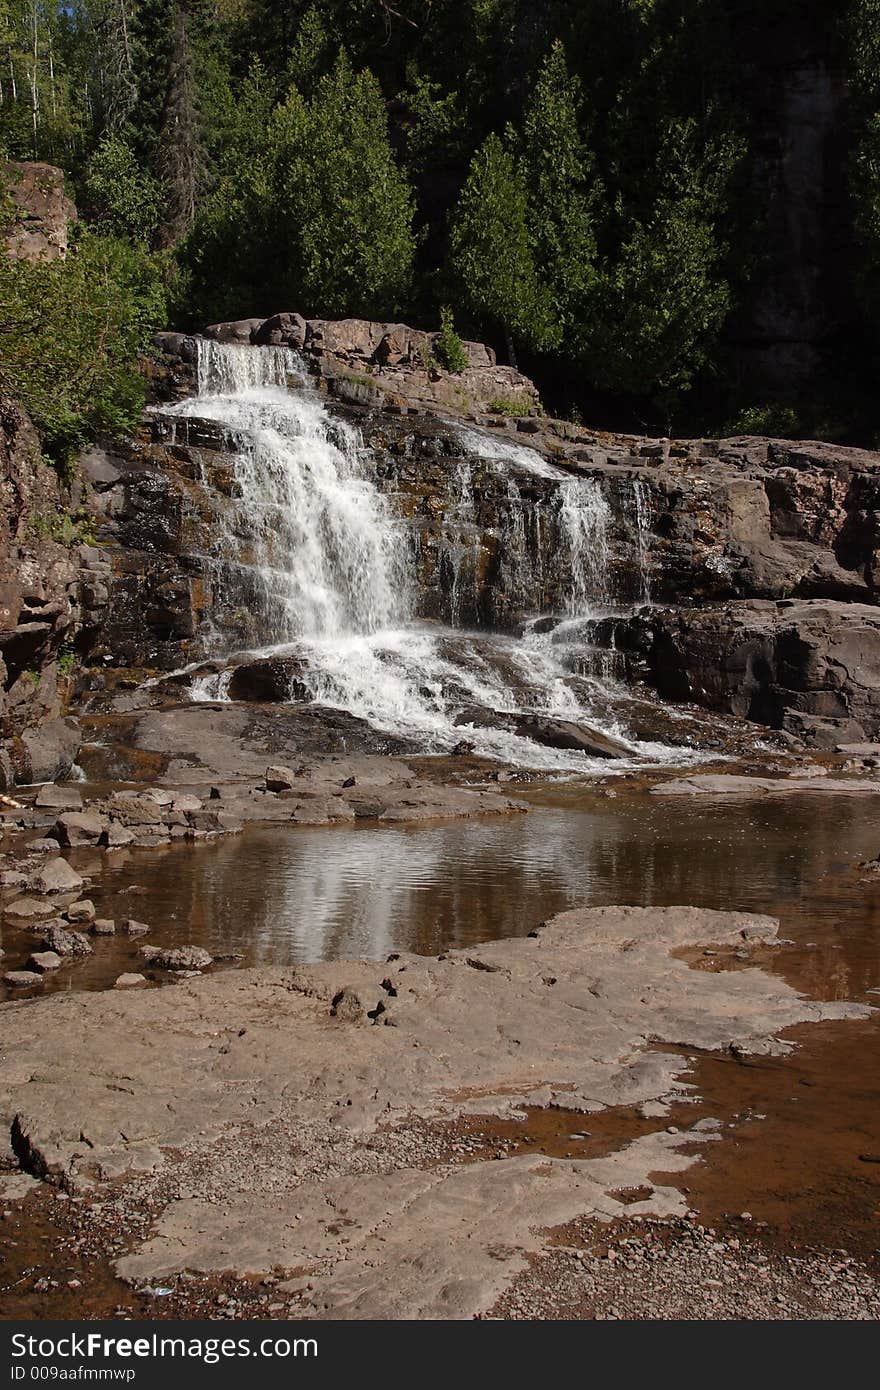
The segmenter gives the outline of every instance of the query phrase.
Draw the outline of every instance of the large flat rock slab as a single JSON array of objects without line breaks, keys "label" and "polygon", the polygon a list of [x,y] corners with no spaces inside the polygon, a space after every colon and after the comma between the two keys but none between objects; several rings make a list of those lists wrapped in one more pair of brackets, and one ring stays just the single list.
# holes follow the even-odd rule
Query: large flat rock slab
[{"label": "large flat rock slab", "polygon": [[614,1192],[648,1183],[645,1211],[680,1211],[682,1195],[649,1179],[694,1161],[677,1150],[695,1135],[651,1134],[602,1160],[503,1159],[469,1164],[429,1161],[413,1136],[420,1126],[469,1114],[508,1114],[529,1103],[589,1111],[612,1105],[663,1106],[687,1089],[681,1056],[654,1045],[780,1053],[792,1045],[778,1034],[795,1023],[867,1015],[864,1006],[806,1001],[782,980],[754,967],[713,973],[690,969],[680,953],[709,942],[741,951],[775,942],[773,918],[684,907],[659,909],[619,907],[568,911],[523,939],[496,942],[431,958],[400,954],[384,962],[341,961],[297,969],[236,971],[160,990],[65,996],[4,1006],[0,1110],[23,1168],[75,1192],[127,1177],[117,1204],[154,1202],[159,1212],[151,1237],[120,1260],[120,1271],[137,1282],[189,1268],[250,1274],[309,1271],[313,1311],[348,1316],[469,1316],[489,1307],[542,1239],[541,1230],[587,1212],[605,1218],[623,1209]]}]

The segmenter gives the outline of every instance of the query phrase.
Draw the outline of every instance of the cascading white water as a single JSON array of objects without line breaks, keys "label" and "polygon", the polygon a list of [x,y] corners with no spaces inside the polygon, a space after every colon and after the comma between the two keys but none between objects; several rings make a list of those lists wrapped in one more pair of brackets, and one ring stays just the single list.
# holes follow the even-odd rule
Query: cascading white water
[{"label": "cascading white water", "polygon": [[[237,556],[244,541],[266,638],[277,645],[305,636],[330,638],[373,632],[405,620],[409,610],[406,546],[382,496],[361,473],[357,433],[341,421],[331,421],[318,397],[304,390],[305,374],[295,354],[284,348],[237,348],[200,340],[198,352],[198,396],[178,407],[178,413],[218,422],[228,429],[234,450],[235,477],[240,500],[221,550]],[[302,388],[293,394],[284,388],[291,378]]]},{"label": "cascading white water", "polygon": [[[198,396],[162,412],[176,420],[209,420],[222,426],[230,439],[237,499],[212,562],[255,611],[262,652],[295,655],[302,679],[316,702],[345,710],[385,732],[416,739],[425,751],[448,751],[465,738],[481,754],[524,766],[550,770],[585,770],[592,765],[581,753],[541,746],[511,730],[511,717],[528,710],[566,719],[584,719],[621,738],[598,683],[571,677],[550,641],[527,634],[520,640],[416,622],[412,552],[405,527],[369,476],[369,457],[355,429],[332,417],[309,387],[301,362],[288,349],[257,349],[198,342]],[[465,438],[470,453],[554,480],[562,570],[570,579],[569,617],[588,615],[593,604],[606,604],[608,506],[597,482],[561,475],[532,450],[489,440],[474,430]],[[455,622],[464,533],[473,527],[470,469],[462,464],[458,478],[459,499],[446,527],[454,578],[452,603]],[[224,698],[228,675],[222,672],[197,679],[193,698]],[[527,526],[522,500],[513,481],[507,487],[513,528]],[[669,757],[670,749],[629,742],[634,758]],[[494,724],[483,717],[493,711],[508,716]]]}]

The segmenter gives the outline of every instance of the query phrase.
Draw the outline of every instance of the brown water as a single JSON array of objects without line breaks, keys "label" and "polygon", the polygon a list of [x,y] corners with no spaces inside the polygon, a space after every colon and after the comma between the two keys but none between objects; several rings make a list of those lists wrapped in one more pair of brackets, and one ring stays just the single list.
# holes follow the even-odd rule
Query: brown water
[{"label": "brown water", "polygon": [[[779,917],[786,946],[760,951],[758,962],[812,997],[879,1001],[880,877],[865,876],[858,867],[880,850],[880,800],[798,796],[741,803],[679,802],[622,788],[615,796],[573,790],[536,791],[533,798],[546,801],[529,815],[417,828],[256,828],[213,844],[121,853],[101,859],[87,850],[71,857],[97,875],[90,892],[101,916],[133,916],[151,924],[150,944],[200,943],[215,955],[240,952],[244,963],[271,965],[362,955],[380,959],[393,949],[426,953],[528,931],[536,922],[572,906],[620,903],[700,906],[768,912]],[[880,1104],[880,1013],[875,1020],[804,1026],[793,1033],[798,1048],[790,1058],[688,1057],[700,1105],[676,1107],[674,1122],[684,1129],[703,1114],[724,1120],[725,1143],[701,1147],[701,1161],[684,1178],[692,1201],[707,1218],[718,1222],[746,1210],[788,1239],[874,1251],[880,1240]],[[93,958],[58,971],[48,988],[106,988],[122,969],[139,969],[138,943],[119,937],[95,940]],[[547,1152],[568,1152],[583,1117],[552,1116],[523,1125]],[[33,938],[6,930],[4,941],[10,966],[22,960]],[[735,961],[694,951],[690,962],[699,969],[738,968]],[[638,1116],[622,1120],[625,1131],[641,1132]]]},{"label": "brown water", "polygon": [[[622,790],[616,797],[553,792],[553,803],[522,816],[412,828],[255,828],[209,845],[184,844],[101,857],[87,851],[71,856],[81,869],[97,873],[90,893],[100,916],[137,918],[151,924],[150,944],[197,943],[216,955],[240,951],[246,964],[276,965],[352,956],[382,958],[391,950],[409,949],[422,953],[525,933],[537,922],[569,907],[608,904],[683,904],[774,913],[796,946],[777,953],[777,967],[809,994],[856,999],[880,984],[880,879],[863,879],[857,865],[880,850],[880,800],[798,796],[743,803],[684,803]],[[137,944],[120,938],[96,940],[92,960],[65,967],[53,983],[59,988],[103,988],[137,959]],[[5,931],[8,964],[17,964],[33,941],[29,933]]]}]

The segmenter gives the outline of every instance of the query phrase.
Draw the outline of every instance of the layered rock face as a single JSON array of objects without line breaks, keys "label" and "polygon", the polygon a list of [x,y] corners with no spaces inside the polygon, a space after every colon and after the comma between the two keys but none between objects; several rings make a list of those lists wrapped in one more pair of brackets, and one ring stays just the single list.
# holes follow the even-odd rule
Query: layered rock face
[{"label": "layered rock face", "polygon": [[3,168],[3,182],[15,207],[15,220],[5,239],[8,253],[15,258],[35,262],[54,260],[66,256],[70,224],[76,219],[76,208],[65,192],[64,175],[60,169],[43,163],[9,161]]},{"label": "layered rock face", "polygon": [[880,732],[880,610],[864,604],[788,600],[780,602],[754,601],[692,609],[659,608],[607,626],[608,633],[624,651],[632,678],[646,677],[665,699],[692,702],[786,731],[812,745],[827,748],[876,738]]},{"label": "layered rock face", "polygon": [[[765,724],[822,745],[880,734],[880,661],[874,616],[880,573],[880,455],[826,444],[757,439],[674,441],[605,434],[539,415],[528,380],[508,381],[531,413],[512,416],[493,408],[502,370],[479,345],[468,345],[472,366],[456,377],[424,362],[432,338],[400,325],[313,322],[287,313],[269,320],[214,327],[212,340],[238,341],[246,353],[294,345],[324,404],[359,453],[359,465],[403,527],[414,581],[413,614],[457,626],[513,632],[540,615],[544,628],[587,608],[577,672],[612,671],[652,685],[667,699],[690,701]],[[70,496],[39,457],[32,431],[11,406],[4,415],[3,708],[4,780],[63,775],[75,756],[76,732],[63,720],[67,683],[57,661],[82,663],[76,693],[102,690],[107,669],[135,685],[144,675],[272,641],[248,586],[257,561],[243,508],[235,431],[196,413],[169,415],[164,408],[195,394],[196,338],[162,334],[157,357],[144,364],[154,403],[140,438],[86,453]],[[572,574],[572,525],[581,528],[581,575]],[[569,516],[568,481],[580,488],[578,517]],[[274,693],[234,688],[232,698],[275,699]],[[48,724],[48,747],[36,747],[33,729]],[[69,516],[74,506],[90,518],[86,530]]]},{"label": "layered rock face", "polygon": [[37,438],[26,416],[11,401],[0,401],[0,679],[0,785],[42,780],[69,774],[79,745],[78,725],[65,714],[69,690],[66,674],[73,662],[75,649],[88,641],[101,625],[109,593],[110,565],[95,546],[83,543],[83,526],[70,515],[74,500],[42,456]]}]

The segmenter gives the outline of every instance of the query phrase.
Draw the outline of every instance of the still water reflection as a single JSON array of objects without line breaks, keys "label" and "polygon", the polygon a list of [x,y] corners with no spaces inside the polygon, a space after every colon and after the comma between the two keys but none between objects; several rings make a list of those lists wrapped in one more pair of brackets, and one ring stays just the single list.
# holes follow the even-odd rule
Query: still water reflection
[{"label": "still water reflection", "polygon": [[[151,942],[198,942],[214,953],[240,951],[248,964],[283,964],[352,956],[382,957],[395,948],[427,953],[498,937],[523,934],[544,918],[568,907],[617,903],[694,905],[773,912],[802,949],[797,956],[819,991],[858,992],[877,984],[877,943],[880,938],[880,888],[859,878],[855,865],[880,850],[880,803],[808,796],[736,804],[682,804],[656,797],[636,796],[536,809],[529,816],[477,822],[458,822],[425,828],[309,829],[255,828],[214,845],[132,853],[102,875],[93,893],[102,915],[144,917],[153,927]],[[133,883],[149,890],[142,898],[130,895]],[[93,985],[98,962],[81,979]]]}]

